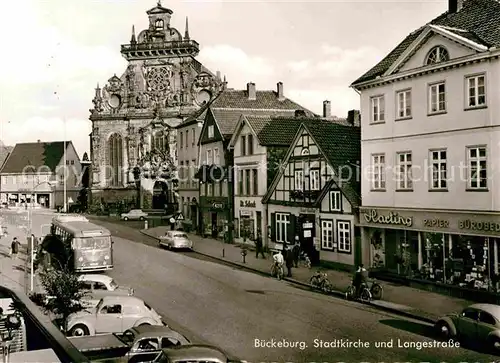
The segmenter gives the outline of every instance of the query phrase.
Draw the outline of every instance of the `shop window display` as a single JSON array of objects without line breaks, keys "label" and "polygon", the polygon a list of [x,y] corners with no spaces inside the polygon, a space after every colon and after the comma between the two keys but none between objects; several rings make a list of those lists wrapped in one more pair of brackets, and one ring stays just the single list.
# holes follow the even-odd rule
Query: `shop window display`
[{"label": "shop window display", "polygon": [[498,261],[498,256],[494,256],[496,240],[492,238],[470,236],[452,235],[433,233],[423,233],[423,239],[424,249],[422,257],[422,266],[417,276],[419,278],[469,288],[494,291],[498,291],[498,268],[495,269],[495,261]]},{"label": "shop window display", "polygon": [[387,270],[406,276],[412,276],[418,265],[418,234],[412,231],[398,230],[386,230],[385,234],[386,236],[386,266]]}]

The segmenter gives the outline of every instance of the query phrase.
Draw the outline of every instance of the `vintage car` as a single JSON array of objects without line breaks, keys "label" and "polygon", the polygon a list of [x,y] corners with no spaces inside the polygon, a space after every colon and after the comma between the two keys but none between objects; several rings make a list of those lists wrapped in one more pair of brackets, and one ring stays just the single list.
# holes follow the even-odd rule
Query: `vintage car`
[{"label": "vintage car", "polygon": [[70,337],[72,344],[92,361],[100,361],[103,357],[112,358],[122,358],[118,360],[129,363],[150,362],[156,358],[162,349],[180,345],[190,344],[189,340],[179,333],[165,326],[139,326],[126,330],[123,334],[117,333],[94,336],[90,336]]},{"label": "vintage car", "polygon": [[133,296],[106,296],[100,300],[96,307],[85,310],[71,315],[68,320],[68,330],[70,336],[76,336],[91,335],[107,333],[119,333],[136,326],[145,325],[164,325],[161,316],[153,309],[142,300]]},{"label": "vintage car", "polygon": [[84,288],[88,293],[85,298],[91,301],[91,306],[95,306],[103,297],[116,295],[119,296],[133,296],[134,292],[133,288],[128,287],[117,284],[115,280],[107,275],[99,274],[83,274],[85,275],[80,275],[79,280],[83,282]]},{"label": "vintage car", "polygon": [[125,221],[132,220],[139,220],[143,221],[148,215],[148,214],[139,209],[133,209],[129,211],[129,212],[121,214],[121,219]]},{"label": "vintage car", "polygon": [[439,319],[435,324],[436,331],[443,339],[457,338],[465,342],[485,344],[500,353],[500,306],[491,304],[473,304],[462,311],[461,313],[449,314]]},{"label": "vintage car", "polygon": [[166,349],[163,349],[153,362],[156,363],[183,363],[187,362],[192,363],[222,363],[239,362],[231,359],[221,350],[213,346],[205,345],[185,345]]},{"label": "vintage car", "polygon": [[193,243],[185,232],[181,231],[173,230],[175,231],[167,231],[164,236],[159,236],[159,247],[166,247],[169,249],[193,249]]}]

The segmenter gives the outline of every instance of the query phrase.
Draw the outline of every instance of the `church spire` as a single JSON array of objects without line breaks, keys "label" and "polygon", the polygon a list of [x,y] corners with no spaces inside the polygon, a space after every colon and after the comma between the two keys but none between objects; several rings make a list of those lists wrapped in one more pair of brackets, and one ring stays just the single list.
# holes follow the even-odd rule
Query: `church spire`
[{"label": "church spire", "polygon": [[184,38],[185,40],[189,40],[190,39],[189,35],[188,18],[186,15],[185,29],[185,33]]},{"label": "church spire", "polygon": [[135,44],[137,43],[136,38],[135,31],[135,27],[136,26],[132,25],[132,33],[130,42],[131,44]]}]

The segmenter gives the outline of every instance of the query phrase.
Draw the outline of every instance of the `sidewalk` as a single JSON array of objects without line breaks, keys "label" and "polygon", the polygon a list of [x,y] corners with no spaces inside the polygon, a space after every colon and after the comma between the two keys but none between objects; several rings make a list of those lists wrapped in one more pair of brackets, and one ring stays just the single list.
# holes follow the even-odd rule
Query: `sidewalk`
[{"label": "sidewalk", "polygon": [[[0,285],[4,286],[13,290],[25,293],[29,292],[30,278],[29,263],[27,254],[28,250],[27,239],[27,229],[22,226],[28,224],[21,218],[14,221],[11,216],[7,216],[3,213],[0,213],[0,225],[7,227],[8,235],[0,238]],[[21,247],[17,259],[12,259],[9,254],[12,241],[15,236],[21,242]],[[38,279],[35,276],[34,285],[34,291],[41,291]]]},{"label": "sidewalk", "polygon": [[[383,299],[379,301],[374,301],[370,304],[382,309],[430,322],[435,322],[439,317],[452,312],[456,312],[473,303],[472,302],[443,295],[386,282],[380,281],[383,287]],[[224,244],[220,241],[195,235],[189,234],[194,244],[194,249],[197,253],[216,258],[245,268],[253,271],[270,275],[271,261],[269,257],[265,259],[255,257],[255,251],[248,250],[244,264],[240,246],[233,244]],[[352,275],[348,273],[334,270],[321,269],[326,273],[337,291],[334,295],[342,297],[351,283]],[[299,266],[292,269],[292,278],[284,279],[301,285],[307,285],[311,276],[317,270]],[[171,228],[166,227],[156,227],[140,231],[149,237],[157,238]],[[224,258],[222,253],[224,248]]]}]

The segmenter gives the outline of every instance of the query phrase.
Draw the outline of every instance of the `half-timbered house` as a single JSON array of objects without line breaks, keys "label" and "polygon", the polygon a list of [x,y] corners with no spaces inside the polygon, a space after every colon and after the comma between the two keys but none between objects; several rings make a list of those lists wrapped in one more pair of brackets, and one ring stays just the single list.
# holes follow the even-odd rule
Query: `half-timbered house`
[{"label": "half-timbered house", "polygon": [[359,233],[354,229],[357,218],[357,209],[360,204],[360,128],[353,125],[327,121],[305,121],[301,124],[279,170],[262,202],[268,205],[269,234],[275,249],[282,249],[284,244],[300,241],[302,250],[309,254],[314,263],[320,260],[329,261],[343,265],[351,266],[360,259],[360,245],[355,241]]}]

